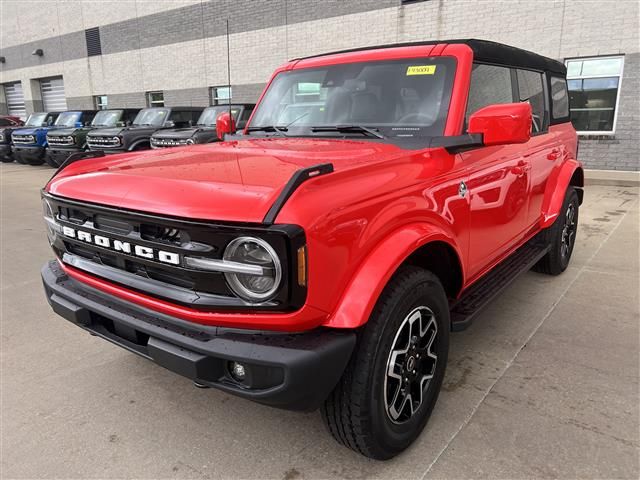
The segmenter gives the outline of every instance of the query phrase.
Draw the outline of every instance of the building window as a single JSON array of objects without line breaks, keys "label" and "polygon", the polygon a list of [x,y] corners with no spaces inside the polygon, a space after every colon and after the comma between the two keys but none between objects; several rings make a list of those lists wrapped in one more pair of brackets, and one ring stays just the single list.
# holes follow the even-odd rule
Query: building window
[{"label": "building window", "polygon": [[227,86],[221,86],[217,87],[210,87],[210,101],[211,105],[215,105],[226,104],[230,103],[232,96],[232,92],[231,87]]},{"label": "building window", "polygon": [[154,91],[152,92],[147,92],[146,97],[147,95],[147,107],[164,107],[164,95],[162,91]]},{"label": "building window", "polygon": [[615,132],[620,86],[622,78],[624,57],[620,56],[603,57],[572,59],[566,60],[571,121],[579,134],[611,134]]},{"label": "building window", "polygon": [[108,97],[105,95],[97,95],[99,96],[94,96],[94,102],[96,110],[106,110],[108,107]]}]

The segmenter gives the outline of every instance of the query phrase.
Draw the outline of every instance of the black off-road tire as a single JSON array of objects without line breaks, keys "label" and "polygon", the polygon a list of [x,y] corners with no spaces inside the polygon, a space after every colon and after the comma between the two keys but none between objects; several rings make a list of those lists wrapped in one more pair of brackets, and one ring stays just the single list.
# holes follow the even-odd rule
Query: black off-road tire
[{"label": "black off-road tire", "polygon": [[0,156],[0,161],[3,163],[9,163],[14,162],[14,158],[12,157],[8,157],[2,156],[1,158]]},{"label": "black off-road tire", "polygon": [[[368,457],[381,460],[390,459],[405,450],[419,435],[428,421],[437,399],[445,372],[449,345],[450,322],[448,301],[444,290],[438,278],[430,272],[417,267],[409,266],[400,269],[388,284],[379,299],[367,323],[359,333],[358,343],[342,378],[321,409],[323,419],[329,431],[338,442]],[[437,359],[431,372],[433,376],[425,388],[421,403],[403,424],[392,421],[387,404],[385,394],[388,367],[392,346],[397,348],[396,341],[410,313],[425,307],[431,311],[437,330],[431,344]]]},{"label": "black off-road tire", "polygon": [[[579,208],[579,198],[574,188],[569,186],[566,192],[562,207],[560,213],[552,225],[547,229],[546,236],[546,240],[549,244],[551,248],[547,254],[533,267],[533,270],[542,273],[552,275],[559,275],[568,267],[575,243],[577,232]],[[570,237],[570,244],[563,246],[563,237],[566,243],[568,239],[568,231],[573,234]],[[574,225],[568,225],[569,217],[571,209],[573,211],[572,220]]]},{"label": "black off-road tire", "polygon": [[59,166],[49,155],[45,155],[45,161],[50,167],[55,168],[57,169]]}]

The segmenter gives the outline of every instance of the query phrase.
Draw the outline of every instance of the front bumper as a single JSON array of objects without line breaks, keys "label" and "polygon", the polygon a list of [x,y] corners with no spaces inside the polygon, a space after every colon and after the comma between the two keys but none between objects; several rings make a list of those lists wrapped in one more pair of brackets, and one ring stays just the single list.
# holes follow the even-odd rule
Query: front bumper
[{"label": "front bumper", "polygon": [[[56,261],[51,261],[44,266],[41,273],[47,298],[54,311],[66,319],[91,333],[144,357],[168,369],[202,384],[267,405],[294,410],[312,410],[319,407],[340,379],[354,348],[356,337],[354,332],[318,329],[303,333],[293,334],[252,331],[198,325],[124,301],[82,284],[68,277]],[[245,365],[246,377],[242,383],[235,381],[229,373],[229,364],[235,361]]]},{"label": "front bumper", "polygon": [[45,151],[45,147],[41,146],[27,146],[14,144],[13,147],[13,152],[16,160],[21,163],[41,164],[44,160]]},{"label": "front bumper", "polygon": [[11,161],[13,160],[13,156],[12,149],[10,144],[0,144],[0,158],[5,161]]},{"label": "front bumper", "polygon": [[47,163],[58,165],[56,166],[61,166],[64,161],[71,155],[75,153],[82,152],[83,150],[79,148],[69,147],[70,148],[54,147],[50,145],[46,152],[46,156],[50,161]]}]

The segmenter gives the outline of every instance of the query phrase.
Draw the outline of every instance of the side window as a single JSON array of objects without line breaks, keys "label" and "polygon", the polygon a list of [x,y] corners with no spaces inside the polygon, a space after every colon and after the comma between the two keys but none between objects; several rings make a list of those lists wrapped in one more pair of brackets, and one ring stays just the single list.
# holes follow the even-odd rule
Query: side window
[{"label": "side window", "polygon": [[468,103],[467,105],[466,120],[468,122],[470,115],[482,108],[489,105],[496,104],[513,103],[513,94],[510,69],[498,66],[479,64],[474,64],[472,72]]},{"label": "side window", "polygon": [[174,122],[176,127],[183,127],[189,124],[189,122],[191,119],[191,111],[178,111],[172,110],[169,119]]},{"label": "side window", "polygon": [[519,102],[527,102],[531,105],[532,111],[532,134],[539,133],[547,131],[547,117],[545,114],[545,102],[544,95],[543,78],[541,73],[532,71],[517,69],[518,90]]},{"label": "side window", "polygon": [[13,124],[7,119],[1,118],[0,118],[0,126],[8,126]]},{"label": "side window", "polygon": [[565,79],[560,77],[550,76],[551,102],[551,111],[553,120],[568,120],[569,114],[569,98],[568,94],[567,83]]}]

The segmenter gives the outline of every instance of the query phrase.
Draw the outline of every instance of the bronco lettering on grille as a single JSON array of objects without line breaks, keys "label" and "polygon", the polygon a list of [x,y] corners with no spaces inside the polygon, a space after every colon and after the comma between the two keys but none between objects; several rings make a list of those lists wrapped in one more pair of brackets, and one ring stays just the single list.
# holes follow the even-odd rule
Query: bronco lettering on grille
[{"label": "bronco lettering on grille", "polygon": [[100,235],[94,235],[89,232],[72,228],[67,226],[62,226],[62,232],[66,237],[73,238],[102,247],[148,259],[153,259],[164,263],[180,265],[180,255],[177,253],[154,249],[146,246],[131,244],[130,242],[113,239]]}]

